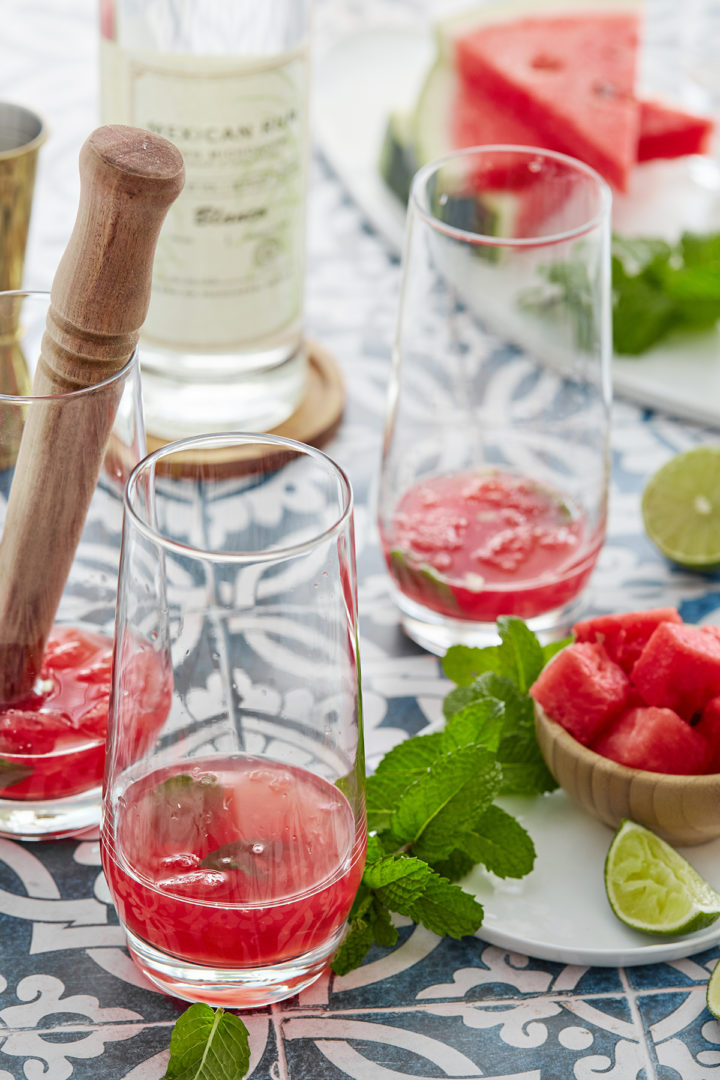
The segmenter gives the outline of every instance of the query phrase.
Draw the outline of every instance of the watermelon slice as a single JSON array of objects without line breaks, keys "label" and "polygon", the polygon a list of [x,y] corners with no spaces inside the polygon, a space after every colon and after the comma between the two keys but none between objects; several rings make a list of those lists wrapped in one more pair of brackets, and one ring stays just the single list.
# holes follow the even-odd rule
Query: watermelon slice
[{"label": "watermelon slice", "polygon": [[517,19],[509,23],[492,23],[455,40],[455,64],[462,79],[471,87],[482,89],[510,112],[525,119],[542,137],[542,144],[555,147],[594,166],[617,190],[626,191],[636,158],[641,112],[635,96],[636,64],[639,41],[639,20],[635,12],[612,11]]},{"label": "watermelon slice", "polygon": [[710,753],[706,738],[671,709],[651,706],[633,708],[624,713],[591,744],[591,749],[605,757],[630,767],[668,774],[696,775],[704,772],[708,764]]},{"label": "watermelon slice", "polygon": [[720,694],[720,635],[715,630],[682,623],[663,622],[654,631],[642,651],[631,672],[632,682],[648,705],[672,708],[685,720],[690,721],[712,697]]},{"label": "watermelon slice", "polygon": [[619,666],[612,662],[602,645],[594,643],[582,643],[566,646],[542,671],[528,692],[549,716],[567,730],[580,742],[588,744],[622,711],[627,702],[630,689],[629,679]]},{"label": "watermelon slice", "polygon": [[659,624],[663,622],[682,623],[682,618],[674,607],[643,611],[601,616],[578,622],[573,628],[575,639],[580,642],[598,642],[603,644],[611,659],[622,667],[625,672],[629,674],[648,640]]},{"label": "watermelon slice", "polygon": [[637,152],[638,163],[660,158],[675,158],[696,154],[704,154],[709,151],[714,129],[714,122],[711,118],[689,113],[659,102],[640,101],[640,128]]}]

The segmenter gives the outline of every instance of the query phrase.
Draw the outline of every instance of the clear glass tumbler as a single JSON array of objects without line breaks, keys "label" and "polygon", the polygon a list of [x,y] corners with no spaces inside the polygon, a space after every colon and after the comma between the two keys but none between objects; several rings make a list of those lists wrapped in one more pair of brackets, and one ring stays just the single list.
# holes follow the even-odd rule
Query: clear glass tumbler
[{"label": "clear glass tumbler", "polygon": [[[32,396],[33,373],[40,354],[50,295],[41,293],[0,292],[0,656],[5,667],[0,676],[3,699],[0,703],[0,835],[27,840],[62,837],[99,824],[109,696],[124,487],[131,470],[145,453],[138,364],[136,354],[119,373],[94,387],[50,396]],[[53,521],[62,500],[78,513],[84,498],[71,461],[67,463],[61,486],[45,483],[33,487],[29,521],[22,515],[23,529],[19,540],[9,541],[18,523],[19,488],[23,473],[17,459],[40,426],[51,418],[78,431],[78,453],[83,454],[82,436],[89,418],[111,417],[115,414],[99,475],[88,493],[89,506],[47,641],[38,643],[17,686],[12,675],[25,616],[15,601],[17,581],[34,581],[28,603],[51,610],[55,601],[42,567],[49,565],[56,539]]]},{"label": "clear glass tumbler", "polygon": [[[262,1006],[295,993],[318,977],[340,941],[363,868],[366,836],[351,488],[343,472],[319,450],[273,436],[227,434],[199,437],[172,444],[149,456],[133,473],[128,485],[118,603],[115,676],[109,729],[102,846],[105,874],[135,963],[160,987],[180,998],[239,1008]],[[158,704],[148,724],[147,695]]]},{"label": "clear glass tumbler", "polygon": [[378,507],[381,544],[406,633],[423,647],[440,654],[453,644],[483,645],[496,640],[497,616],[518,615],[549,640],[568,629],[604,541],[608,486],[611,377],[609,188],[593,170],[571,158],[539,149],[490,146],[452,154],[421,169],[414,179],[409,205],[400,303],[383,447]]}]

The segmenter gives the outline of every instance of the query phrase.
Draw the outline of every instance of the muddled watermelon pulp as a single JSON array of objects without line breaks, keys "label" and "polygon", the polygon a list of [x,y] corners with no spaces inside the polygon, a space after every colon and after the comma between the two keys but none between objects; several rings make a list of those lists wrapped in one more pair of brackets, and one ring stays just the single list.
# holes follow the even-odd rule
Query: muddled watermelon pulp
[{"label": "muddled watermelon pulp", "polygon": [[221,966],[271,965],[298,957],[331,941],[346,919],[362,876],[366,839],[365,821],[356,821],[349,802],[336,785],[304,769],[267,759],[239,755],[189,760],[178,767],[158,770],[129,785],[108,817],[102,844],[103,865],[120,917],[131,932],[158,949],[193,963]]},{"label": "muddled watermelon pulp", "polygon": [[570,603],[585,585],[597,559],[602,541],[601,531],[591,532],[585,514],[561,493],[524,477],[497,470],[479,470],[432,477],[410,488],[398,502],[390,524],[381,537],[385,559],[395,584],[408,599],[441,615],[456,619],[491,622],[501,615],[515,615],[528,620]]},{"label": "muddled watermelon pulp", "polygon": [[[0,797],[15,800],[54,799],[71,796],[98,786],[102,783],[112,673],[113,641],[105,635],[71,626],[55,626],[49,638],[39,678],[32,693],[9,706],[0,708]],[[165,678],[158,683],[158,692],[143,702],[146,732],[153,732],[169,711],[169,681]],[[134,682],[139,693],[149,684],[148,675],[132,656]],[[145,668],[159,663],[150,649],[141,654]]]}]

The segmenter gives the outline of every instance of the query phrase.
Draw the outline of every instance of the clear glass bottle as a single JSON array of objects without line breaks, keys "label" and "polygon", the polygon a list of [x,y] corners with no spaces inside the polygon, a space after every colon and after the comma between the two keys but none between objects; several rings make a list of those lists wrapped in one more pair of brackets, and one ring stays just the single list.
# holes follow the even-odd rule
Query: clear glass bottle
[{"label": "clear glass bottle", "polygon": [[186,187],[167,218],[157,249],[151,304],[141,343],[141,361],[148,433],[166,439],[225,428],[267,430],[283,422],[298,405],[304,392],[307,362],[303,341],[307,167],[310,0],[100,0],[102,122],[131,124],[163,134],[177,145],[186,160]]}]

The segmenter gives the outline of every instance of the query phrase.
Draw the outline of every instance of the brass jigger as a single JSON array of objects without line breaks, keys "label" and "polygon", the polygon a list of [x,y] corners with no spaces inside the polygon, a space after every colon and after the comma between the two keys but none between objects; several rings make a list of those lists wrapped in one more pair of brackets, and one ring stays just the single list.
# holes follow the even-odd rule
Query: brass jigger
[{"label": "brass jigger", "polygon": [[[33,395],[51,397],[102,383],[124,367],[132,357],[149,304],[153,261],[157,237],[169,206],[183,186],[184,174],[183,158],[171,142],[142,130],[117,125],[97,129],[86,141],[80,153],[80,202],[75,226],[53,281],[44,337],[32,387]],[[61,398],[39,411],[32,410],[23,430],[0,545],[0,703],[11,702],[28,693],[40,669],[45,645],[64,589],[105,454],[118,403],[113,383],[106,391],[89,396],[80,424],[74,412],[63,409]]]},{"label": "brass jigger", "polygon": [[[0,101],[0,291],[21,289],[35,183],[38,152],[48,135],[43,120],[28,108]],[[30,393],[31,381],[27,363],[18,340],[18,318],[21,304],[18,300],[17,313],[0,327],[0,394],[23,396]],[[18,409],[5,409],[0,400],[0,426],[4,433],[3,443],[4,451],[0,458],[0,470],[14,465],[21,432]],[[9,431],[9,424],[17,428],[15,432]]]}]

